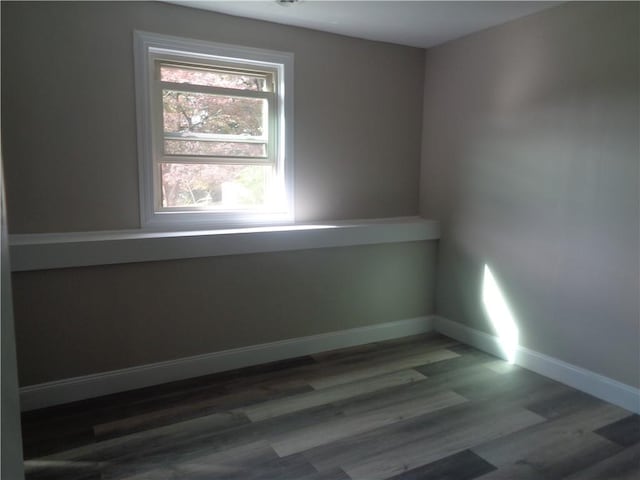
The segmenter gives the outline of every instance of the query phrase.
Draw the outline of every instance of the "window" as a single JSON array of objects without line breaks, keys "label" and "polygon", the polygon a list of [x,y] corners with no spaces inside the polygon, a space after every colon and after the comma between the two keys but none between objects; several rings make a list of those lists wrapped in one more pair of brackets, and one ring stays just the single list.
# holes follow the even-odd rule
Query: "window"
[{"label": "window", "polygon": [[140,32],[135,32],[136,81],[141,203],[141,222],[143,227],[183,227],[232,226],[286,222],[293,219],[292,198],[292,54],[203,42]]}]

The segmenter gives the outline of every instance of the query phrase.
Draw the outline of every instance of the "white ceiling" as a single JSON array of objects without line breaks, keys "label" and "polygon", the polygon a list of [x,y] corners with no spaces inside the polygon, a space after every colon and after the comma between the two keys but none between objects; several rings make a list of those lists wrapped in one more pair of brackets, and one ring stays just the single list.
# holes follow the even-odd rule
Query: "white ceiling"
[{"label": "white ceiling", "polygon": [[302,0],[290,6],[283,7],[274,0],[250,1],[170,0],[169,3],[209,10],[231,15],[246,17],[340,34],[361,38],[426,48],[557,5],[563,2],[555,1],[349,1],[334,1]]}]

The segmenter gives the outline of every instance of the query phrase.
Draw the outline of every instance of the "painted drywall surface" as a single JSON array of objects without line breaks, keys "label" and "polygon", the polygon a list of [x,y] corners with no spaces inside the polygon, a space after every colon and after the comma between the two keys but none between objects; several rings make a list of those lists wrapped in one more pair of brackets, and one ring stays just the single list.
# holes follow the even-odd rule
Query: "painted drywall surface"
[{"label": "painted drywall surface", "polygon": [[421,191],[421,214],[443,222],[438,261],[436,309],[439,314],[493,334],[480,300],[484,264],[489,264],[519,325],[521,345],[634,386],[640,385],[639,242],[639,60],[638,3],[605,3],[567,4],[427,51]]},{"label": "painted drywall surface", "polygon": [[[153,2],[2,2],[2,119],[11,233],[60,232],[139,228],[136,122],[133,65],[133,30],[138,30],[295,53],[295,199],[297,220],[304,221],[413,215],[417,213],[424,58],[422,50],[360,40]],[[31,384],[265,342],[397,320],[431,313],[432,272],[435,261],[433,244],[401,244],[257,255],[248,255],[14,274],[20,384]]]},{"label": "painted drywall surface", "polygon": [[27,385],[233,348],[416,317],[431,313],[436,242],[429,241],[210,258],[18,273],[14,275],[14,302],[17,322],[16,331],[20,384]]},{"label": "painted drywall surface", "polygon": [[1,419],[0,424],[0,478],[20,480],[24,478],[20,415],[20,403],[18,393],[18,374],[16,354],[14,319],[12,303],[11,274],[9,259],[9,251],[7,233],[5,195],[4,197],[4,179],[1,155],[0,158],[0,289],[1,293],[0,302],[0,406]]},{"label": "painted drywall surface", "polygon": [[295,90],[295,203],[297,220],[306,221],[415,215],[418,210],[418,185],[424,57],[421,49],[367,41],[154,2],[2,2],[2,117],[11,233],[111,230],[139,227],[137,154],[133,59],[133,33],[134,29],[210,41],[291,52],[295,54],[294,86]]}]

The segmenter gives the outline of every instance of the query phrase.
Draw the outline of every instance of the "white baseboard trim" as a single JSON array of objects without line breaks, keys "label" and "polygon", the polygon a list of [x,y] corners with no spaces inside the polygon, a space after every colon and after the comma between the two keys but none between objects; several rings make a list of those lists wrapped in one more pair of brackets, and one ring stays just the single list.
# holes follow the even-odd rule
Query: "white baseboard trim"
[{"label": "white baseboard trim", "polygon": [[[505,358],[497,337],[438,316],[426,316],[380,324],[238,348],[173,360],[23,387],[20,389],[21,409],[25,411],[189,378],[341,348],[429,332],[433,330],[501,358]],[[519,346],[516,353],[515,364],[636,413],[640,413],[640,390],[596,373],[529,349]]]},{"label": "white baseboard trim", "polygon": [[[640,389],[628,385],[596,373],[529,349],[519,346],[516,352],[515,364],[542,375],[565,384],[601,399],[624,408],[635,413],[640,413]],[[498,339],[499,338],[442,317],[432,316],[434,329],[442,334],[501,358],[505,358]]]},{"label": "white baseboard trim", "polygon": [[425,316],[356,328],[238,348],[184,358],[61,380],[23,387],[20,389],[21,409],[26,411],[119,392],[255,365],[347,347],[429,332],[433,329],[432,318]]}]

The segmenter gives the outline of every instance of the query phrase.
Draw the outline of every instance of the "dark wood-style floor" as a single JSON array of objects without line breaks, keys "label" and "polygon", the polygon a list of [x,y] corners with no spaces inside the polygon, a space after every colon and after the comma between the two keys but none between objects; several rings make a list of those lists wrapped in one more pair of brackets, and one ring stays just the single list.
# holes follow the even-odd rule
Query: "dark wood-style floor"
[{"label": "dark wood-style floor", "polygon": [[640,423],[639,416],[441,336],[422,336],[352,348],[169,384],[31,412],[23,414],[23,434],[27,479],[126,479],[130,480],[207,479],[321,480],[436,479],[461,480],[640,479]]}]

